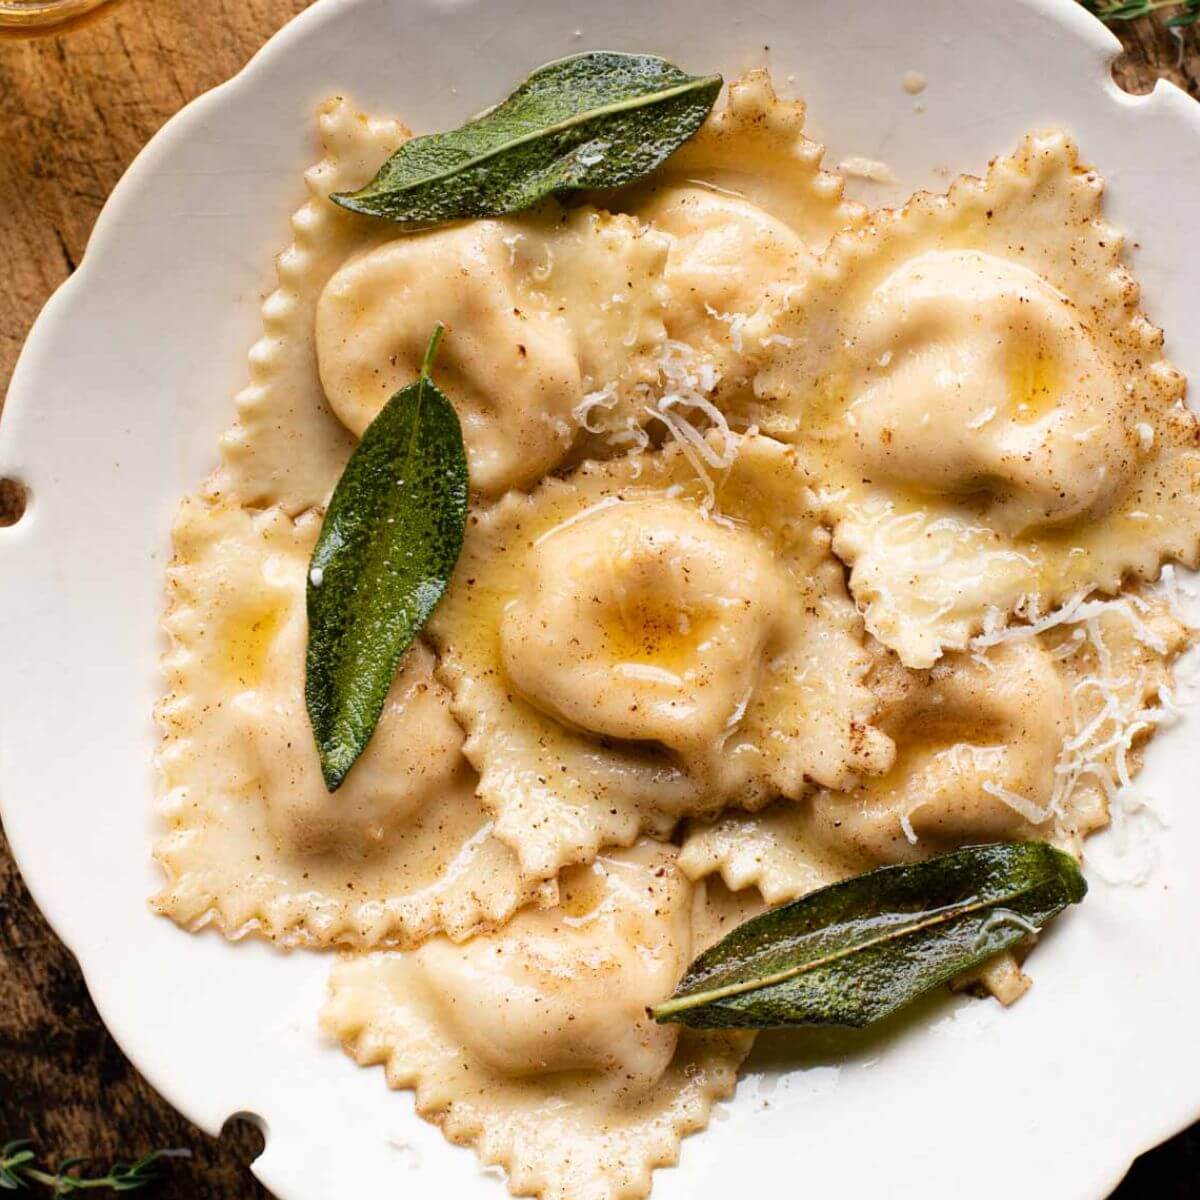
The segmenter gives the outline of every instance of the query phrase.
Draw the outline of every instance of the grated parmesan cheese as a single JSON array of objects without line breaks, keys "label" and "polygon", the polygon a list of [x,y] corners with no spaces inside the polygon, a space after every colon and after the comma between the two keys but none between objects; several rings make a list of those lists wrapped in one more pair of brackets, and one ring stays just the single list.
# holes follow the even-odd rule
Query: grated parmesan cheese
[{"label": "grated parmesan cheese", "polygon": [[839,165],[839,170],[845,175],[863,179],[871,182],[886,183],[896,183],[896,175],[888,164],[880,160],[870,158],[865,156],[856,155],[845,158]]},{"label": "grated parmesan cheese", "polygon": [[707,303],[704,308],[710,317],[729,326],[732,346],[736,353],[742,353],[744,349],[744,343],[743,338],[746,327],[750,319],[750,315],[743,313],[724,313]]},{"label": "grated parmesan cheese", "polygon": [[710,181],[697,178],[686,178],[685,182],[711,191],[715,193],[738,199],[745,199],[745,193],[729,188],[720,186]]},{"label": "grated parmesan cheese", "polygon": [[716,514],[716,489],[711,471],[726,471],[735,461],[741,437],[731,429],[724,414],[711,399],[721,377],[714,364],[687,343],[669,339],[660,346],[652,360],[653,379],[629,386],[624,397],[616,381],[586,394],[571,412],[578,427],[589,434],[603,436],[610,449],[634,457],[653,447],[646,426],[656,422],[664,427],[669,438],[677,442],[705,489],[704,512]]},{"label": "grated parmesan cheese", "polygon": [[1003,788],[991,780],[985,780],[982,785],[983,791],[1003,802],[1032,824],[1039,825],[1047,821],[1054,814],[1053,805],[1042,808],[1026,797]]},{"label": "grated parmesan cheese", "polygon": [[1091,590],[1082,590],[1056,609],[1042,617],[1036,598],[1026,598],[1015,607],[1015,614],[1026,623],[1006,626],[1004,614],[993,607],[985,614],[984,631],[970,640],[971,648],[978,650],[1006,642],[1031,638],[1057,627],[1097,618],[1106,613],[1119,613],[1133,624],[1135,636],[1157,653],[1166,653],[1165,643],[1146,626],[1133,610],[1139,603],[1144,610],[1145,602],[1132,593],[1112,600],[1087,600]]},{"label": "grated parmesan cheese", "polygon": [[[1078,853],[1078,839],[1070,824],[1072,805],[1081,787],[1099,787],[1109,811],[1114,849],[1113,862],[1104,867],[1098,854],[1092,856],[1093,865],[1108,883],[1141,884],[1148,876],[1154,859],[1147,835],[1136,827],[1137,818],[1160,820],[1146,797],[1135,790],[1129,756],[1139,739],[1179,718],[1177,698],[1166,688],[1158,687],[1151,702],[1146,701],[1148,683],[1145,670],[1121,675],[1104,635],[1103,619],[1116,617],[1126,622],[1133,637],[1157,655],[1167,656],[1170,648],[1145,619],[1150,607],[1146,599],[1133,591],[1111,599],[1090,598],[1092,594],[1084,590],[1044,616],[1033,599],[1016,606],[1021,624],[1007,625],[1005,615],[994,610],[987,615],[984,631],[970,641],[976,658],[993,645],[1036,637],[1065,626],[1074,626],[1066,638],[1048,651],[1056,662],[1066,663],[1088,653],[1093,660],[1072,686],[1069,693],[1072,732],[1064,738],[1055,767],[1055,784],[1049,801],[1044,807],[989,780],[981,787],[1035,825],[1054,819],[1057,841],[1072,842]],[[1156,594],[1165,596],[1177,619],[1184,620],[1177,602],[1177,581],[1173,567],[1165,568]]]},{"label": "grated parmesan cheese", "polygon": [[604,388],[585,394],[580,402],[572,409],[572,416],[576,423],[585,431],[592,434],[600,434],[606,431],[600,426],[592,426],[591,421],[592,413],[597,410],[610,411],[617,405],[619,399],[616,383],[609,383]]}]

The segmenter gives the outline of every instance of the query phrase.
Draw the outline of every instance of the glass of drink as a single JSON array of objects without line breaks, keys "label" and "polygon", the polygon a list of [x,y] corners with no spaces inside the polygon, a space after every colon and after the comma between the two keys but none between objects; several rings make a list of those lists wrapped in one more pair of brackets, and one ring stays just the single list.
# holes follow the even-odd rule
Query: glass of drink
[{"label": "glass of drink", "polygon": [[111,2],[111,0],[0,0],[0,35],[28,35],[63,31],[78,19]]}]

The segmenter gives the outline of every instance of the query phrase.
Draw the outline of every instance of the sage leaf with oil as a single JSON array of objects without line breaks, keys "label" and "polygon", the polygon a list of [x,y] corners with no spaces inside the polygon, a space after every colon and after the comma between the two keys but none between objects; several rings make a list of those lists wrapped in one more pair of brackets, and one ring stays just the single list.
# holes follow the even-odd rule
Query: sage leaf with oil
[{"label": "sage leaf with oil", "polygon": [[882,867],[820,890],[742,923],[692,964],[671,998],[650,1010],[656,1020],[703,1028],[733,1027],[770,1028],[806,1025],[866,1026],[892,1013],[924,993],[1011,947],[1086,895],[1086,884],[1073,857],[1043,842],[1023,842],[969,847],[910,865]]},{"label": "sage leaf with oil", "polygon": [[418,379],[393,395],[364,433],[335,488],[311,559],[307,591],[308,638],[306,672],[306,702],[327,790],[339,788],[374,732],[399,663],[446,590],[462,546],[468,499],[468,469],[460,423],[452,405],[432,380],[430,371],[444,327],[437,325],[430,339]]},{"label": "sage leaf with oil", "polygon": [[618,187],[650,173],[700,127],[720,92],[721,76],[693,77],[658,56],[589,51],[541,66],[503,102],[454,131],[411,139],[392,155],[371,182],[357,192],[332,194],[331,199],[347,209],[396,221],[423,225],[460,219],[502,215],[529,208],[549,195],[574,190]]}]

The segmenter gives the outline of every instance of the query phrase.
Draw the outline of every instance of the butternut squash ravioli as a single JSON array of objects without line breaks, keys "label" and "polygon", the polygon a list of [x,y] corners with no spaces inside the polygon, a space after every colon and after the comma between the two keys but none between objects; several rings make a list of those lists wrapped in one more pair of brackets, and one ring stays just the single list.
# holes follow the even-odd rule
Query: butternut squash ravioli
[{"label": "butternut squash ravioli", "polygon": [[[1063,130],[1036,130],[977,177],[876,213],[850,201],[804,130],[804,104],[777,98],[765,71],[736,80],[696,135],[648,177],[616,191],[548,201],[527,212],[412,231],[332,205],[328,196],[364,185],[411,131],[337,97],[319,109],[322,154],[307,182],[215,473],[180,505],[167,584],[165,691],[159,705],[163,884],[152,904],[179,925],[336,955],[321,1025],[360,1065],[383,1065],[389,1086],[415,1091],[417,1112],[506,1172],[511,1192],[551,1200],[633,1200],[731,1091],[753,1035],[656,1025],[647,1015],[728,923],[867,869],[986,841],[1042,839],[1082,857],[1088,833],[1136,821],[1133,780],[1151,736],[1174,714],[1175,662],[1194,639],[1174,599],[1174,563],[1195,567],[1200,539],[1200,429],[1103,212],[1103,181]],[[374,735],[340,791],[326,792],[305,708],[305,591],[310,557],[329,498],[357,441],[391,394],[416,378],[430,329],[446,326],[436,377],[462,424],[472,487],[464,548],[447,594],[401,664]],[[980,982],[1007,1004],[1031,982],[1009,953],[984,968]]]}]

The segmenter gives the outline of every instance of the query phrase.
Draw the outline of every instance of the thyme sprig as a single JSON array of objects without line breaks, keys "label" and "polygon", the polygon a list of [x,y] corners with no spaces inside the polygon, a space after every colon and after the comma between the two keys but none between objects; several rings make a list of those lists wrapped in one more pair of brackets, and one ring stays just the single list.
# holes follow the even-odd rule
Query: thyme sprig
[{"label": "thyme sprig", "polygon": [[1080,0],[1084,7],[1106,23],[1125,22],[1148,16],[1159,10],[1166,9],[1178,10],[1163,22],[1169,29],[1191,25],[1200,20],[1200,0]]},{"label": "thyme sprig", "polygon": [[35,1184],[47,1189],[55,1196],[65,1196],[81,1191],[105,1189],[114,1193],[141,1189],[160,1178],[160,1172],[154,1168],[163,1160],[190,1157],[191,1151],[184,1149],[165,1149],[153,1151],[132,1163],[116,1163],[104,1176],[83,1176],[79,1170],[88,1160],[82,1156],[64,1159],[53,1172],[37,1165],[37,1155],[28,1140],[20,1139],[9,1142],[0,1148],[0,1190],[16,1191],[29,1189]]}]

